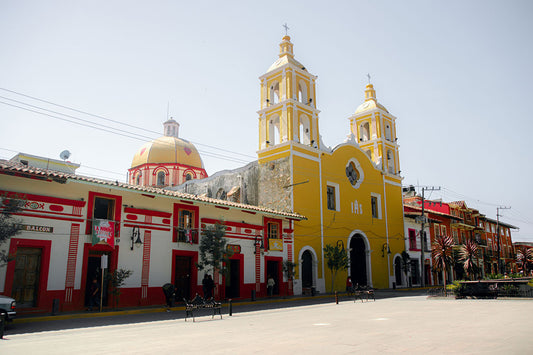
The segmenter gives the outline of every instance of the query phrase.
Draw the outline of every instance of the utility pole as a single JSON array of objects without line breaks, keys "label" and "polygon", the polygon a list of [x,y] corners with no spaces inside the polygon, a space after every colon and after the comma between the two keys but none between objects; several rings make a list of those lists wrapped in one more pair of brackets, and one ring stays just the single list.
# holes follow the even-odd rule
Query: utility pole
[{"label": "utility pole", "polygon": [[425,233],[425,225],[426,221],[425,212],[425,191],[440,191],[441,187],[435,187],[422,187],[422,212],[420,220],[421,220],[420,241],[421,239],[421,273],[420,271],[421,279],[421,287],[425,287],[425,257],[424,253],[425,247],[425,243],[424,239]]},{"label": "utility pole", "polygon": [[501,251],[500,235],[499,216],[500,218],[499,210],[506,209],[510,209],[511,207],[500,206],[498,207],[497,208],[497,240],[498,260],[498,273],[502,275],[502,270]]}]

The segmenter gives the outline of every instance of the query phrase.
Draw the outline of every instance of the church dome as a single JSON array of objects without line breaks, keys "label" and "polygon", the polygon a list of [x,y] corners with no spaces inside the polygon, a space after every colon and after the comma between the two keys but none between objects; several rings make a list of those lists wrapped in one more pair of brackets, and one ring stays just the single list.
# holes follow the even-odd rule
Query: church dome
[{"label": "church dome", "polygon": [[191,166],[192,167],[203,168],[203,162],[195,146],[191,143],[183,139],[170,136],[164,136],[147,143],[146,143],[135,153],[131,167],[133,168],[145,164],[157,164],[174,163]]}]

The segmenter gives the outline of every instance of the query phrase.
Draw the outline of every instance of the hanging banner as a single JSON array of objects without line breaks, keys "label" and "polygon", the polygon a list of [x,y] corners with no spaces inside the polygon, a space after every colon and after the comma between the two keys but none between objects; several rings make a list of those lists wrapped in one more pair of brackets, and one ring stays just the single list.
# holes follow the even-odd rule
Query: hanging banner
[{"label": "hanging banner", "polygon": [[99,244],[105,244],[110,246],[114,248],[115,234],[115,222],[107,220],[98,219],[93,220],[92,241],[92,245]]},{"label": "hanging banner", "polygon": [[268,242],[268,249],[274,251],[283,251],[283,240],[281,239],[270,239],[269,237]]}]

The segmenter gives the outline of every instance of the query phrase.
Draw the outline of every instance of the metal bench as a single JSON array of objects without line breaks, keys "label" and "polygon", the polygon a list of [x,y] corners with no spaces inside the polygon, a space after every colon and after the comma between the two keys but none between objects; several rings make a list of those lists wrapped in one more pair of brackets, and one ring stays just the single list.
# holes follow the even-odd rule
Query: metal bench
[{"label": "metal bench", "polygon": [[355,285],[357,286],[351,288],[354,290],[352,290],[354,298],[354,302],[358,299],[359,299],[363,302],[365,298],[367,302],[371,297],[375,302],[375,298],[374,289],[368,286],[363,286]]},{"label": "metal bench", "polygon": [[193,318],[193,322],[195,321],[194,312],[200,310],[207,309],[212,310],[212,320],[216,314],[220,315],[221,320],[222,319],[221,308],[221,303],[217,302],[212,298],[207,300],[205,300],[197,294],[193,300],[188,301],[185,299],[183,299],[185,303],[185,309],[186,313],[185,322],[189,316]]}]

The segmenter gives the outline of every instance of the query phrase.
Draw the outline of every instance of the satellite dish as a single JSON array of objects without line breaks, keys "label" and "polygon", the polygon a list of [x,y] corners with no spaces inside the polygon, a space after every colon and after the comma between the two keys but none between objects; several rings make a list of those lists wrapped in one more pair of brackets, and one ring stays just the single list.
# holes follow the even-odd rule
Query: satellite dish
[{"label": "satellite dish", "polygon": [[65,150],[60,153],[60,158],[64,160],[66,160],[70,157],[71,153],[67,150]]}]

